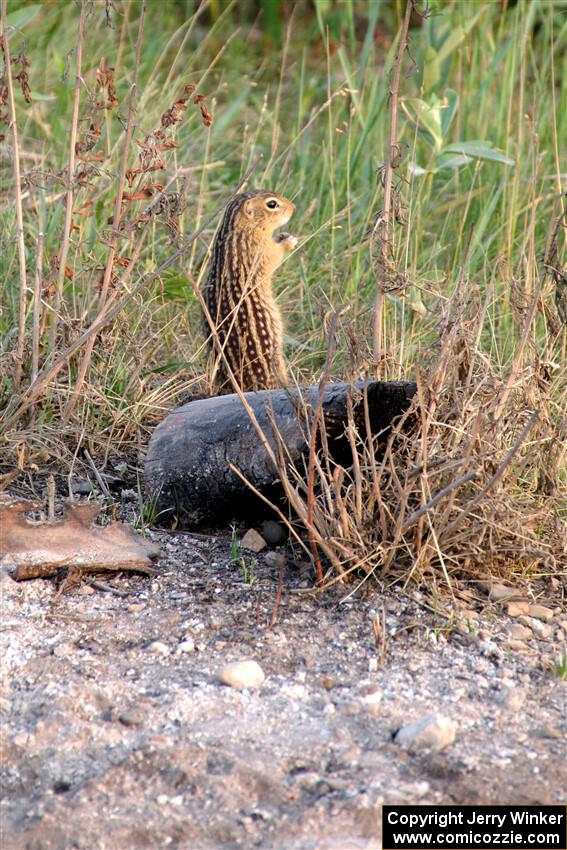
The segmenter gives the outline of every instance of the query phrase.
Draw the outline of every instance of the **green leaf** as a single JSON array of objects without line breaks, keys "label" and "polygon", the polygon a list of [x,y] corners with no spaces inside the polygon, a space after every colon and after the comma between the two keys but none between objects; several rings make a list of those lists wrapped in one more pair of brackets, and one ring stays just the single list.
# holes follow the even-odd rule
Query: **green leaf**
[{"label": "green leaf", "polygon": [[467,21],[465,24],[455,27],[437,52],[436,62],[441,63],[447,59],[450,55],[462,42],[474,27],[486,10],[486,7],[482,7],[478,13]]},{"label": "green leaf", "polygon": [[424,52],[423,86],[423,88],[426,92],[430,92],[438,85],[440,78],[440,66],[437,60],[437,51],[432,47],[427,47]]},{"label": "green leaf", "polygon": [[188,367],[188,363],[183,361],[170,361],[170,362],[159,365],[146,370],[143,374],[143,377],[153,374],[166,374],[172,372],[180,371]]},{"label": "green leaf", "polygon": [[448,131],[456,113],[459,102],[459,96],[453,89],[447,89],[443,103],[443,109],[441,113],[441,126],[443,137],[446,137]]},{"label": "green leaf", "polygon": [[493,148],[492,143],[487,141],[477,140],[473,140],[466,142],[459,142],[448,145],[443,149],[442,153],[453,153],[466,155],[477,159],[497,162],[509,166],[515,165],[515,161],[507,157],[501,152]]},{"label": "green leaf", "polygon": [[442,69],[443,65],[460,45],[479,20],[485,11],[484,6],[480,11],[463,25],[455,26],[441,45],[436,51],[433,47],[427,48],[424,54],[424,63],[423,84],[426,92],[430,92],[444,82],[449,68]]},{"label": "green leaf", "polygon": [[261,5],[264,17],[265,27],[266,31],[272,40],[278,45],[282,44],[283,29],[282,20],[280,16],[281,8],[281,3],[276,0],[261,0]]},{"label": "green leaf", "polygon": [[41,94],[36,92],[32,90],[31,93],[32,101],[37,102],[42,101],[40,102],[56,101],[57,99],[56,95],[51,95]]},{"label": "green leaf", "polygon": [[445,170],[453,170],[468,164],[473,161],[472,157],[461,154],[449,155],[448,157],[444,151],[438,158],[436,162],[436,171]]},{"label": "green leaf", "polygon": [[42,8],[42,4],[38,4],[21,8],[13,12],[7,16],[8,26],[18,30],[20,30],[28,24],[37,14]]},{"label": "green leaf", "polygon": [[442,145],[443,139],[441,119],[441,108],[438,106],[431,106],[423,100],[416,98],[409,98],[401,101],[401,105],[408,118],[421,132],[425,131],[436,150],[440,150]]},{"label": "green leaf", "polygon": [[500,200],[504,187],[504,181],[495,190],[492,198],[489,203],[484,205],[482,214],[476,223],[471,243],[469,254],[465,266],[466,272],[481,252],[486,256],[490,244],[495,237],[495,231],[494,227],[483,243],[484,234],[492,220],[496,207]]},{"label": "green leaf", "polygon": [[424,168],[415,162],[409,162],[408,169],[411,174],[416,177],[422,176],[429,173],[433,173],[428,169]]}]

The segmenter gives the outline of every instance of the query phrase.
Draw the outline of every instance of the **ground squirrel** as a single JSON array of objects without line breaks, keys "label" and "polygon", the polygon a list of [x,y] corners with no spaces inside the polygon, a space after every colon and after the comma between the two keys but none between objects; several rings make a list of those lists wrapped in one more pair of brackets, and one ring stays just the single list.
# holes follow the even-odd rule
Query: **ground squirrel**
[{"label": "ground squirrel", "polygon": [[273,295],[271,284],[272,274],[287,253],[297,245],[297,238],[283,232],[274,237],[274,230],[288,222],[295,210],[295,204],[281,196],[267,191],[250,191],[236,196],[226,208],[222,222],[215,239],[208,276],[203,288],[204,299],[218,336],[218,344],[212,338],[209,322],[205,316],[205,325],[211,353],[213,382],[217,392],[233,390],[219,347],[223,352],[236,380],[243,391],[267,389],[286,385],[287,372],[283,355],[283,332],[281,315]]}]

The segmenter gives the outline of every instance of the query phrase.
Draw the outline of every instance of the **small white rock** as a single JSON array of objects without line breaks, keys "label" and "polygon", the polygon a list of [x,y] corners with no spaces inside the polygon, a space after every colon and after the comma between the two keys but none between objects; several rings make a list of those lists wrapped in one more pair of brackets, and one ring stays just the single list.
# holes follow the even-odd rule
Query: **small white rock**
[{"label": "small white rock", "polygon": [[158,641],[154,641],[148,646],[149,651],[165,656],[169,655],[170,651],[169,647],[165,643]]},{"label": "small white rock", "polygon": [[423,717],[416,721],[401,728],[395,736],[395,742],[410,750],[425,750],[438,751],[450,745],[454,741],[458,724],[440,713],[434,713]]},{"label": "small white rock", "polygon": [[218,675],[219,680],[223,683],[235,688],[243,689],[246,688],[253,688],[261,686],[265,679],[265,675],[262,669],[258,663],[252,660],[246,660],[228,664],[222,669]]},{"label": "small white rock", "polygon": [[553,635],[553,625],[549,623],[543,622],[537,619],[533,618],[526,618],[530,620],[530,626],[536,636],[542,639],[549,640]]},{"label": "small white rock", "polygon": [[177,652],[185,654],[187,653],[191,653],[195,651],[195,643],[193,639],[189,638],[185,638],[183,641],[178,644],[177,648]]},{"label": "small white rock", "polygon": [[381,702],[382,698],[382,692],[378,689],[365,693],[362,699],[364,704],[369,706],[376,705]]}]

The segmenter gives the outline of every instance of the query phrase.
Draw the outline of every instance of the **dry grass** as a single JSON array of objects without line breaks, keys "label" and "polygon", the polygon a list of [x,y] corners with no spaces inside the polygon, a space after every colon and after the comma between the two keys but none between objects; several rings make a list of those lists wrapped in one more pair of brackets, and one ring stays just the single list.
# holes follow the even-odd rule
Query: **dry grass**
[{"label": "dry grass", "polygon": [[299,515],[332,564],[324,579],[327,585],[353,574],[359,586],[372,577],[382,582],[412,581],[451,588],[452,578],[477,579],[497,576],[514,581],[545,575],[567,576],[567,539],[565,535],[566,488],[563,476],[567,447],[562,409],[556,400],[562,376],[545,364],[525,365],[512,383],[496,371],[477,345],[482,324],[478,304],[469,303],[443,319],[437,351],[431,363],[418,372],[418,389],[414,404],[391,432],[385,450],[376,451],[376,437],[360,436],[351,421],[349,437],[353,450],[353,465],[347,469],[333,463],[323,448],[315,463],[315,506],[310,510],[310,488],[296,484],[308,478],[302,469],[288,474],[287,486],[299,493]]},{"label": "dry grass", "polygon": [[[348,50],[332,41],[324,27],[318,41],[293,58],[296,19],[290,20],[272,94],[264,65],[248,80],[246,66],[256,54],[253,27],[240,45],[236,29],[219,40],[230,10],[204,31],[202,8],[163,41],[146,37],[153,7],[122,4],[110,30],[101,11],[84,0],[64,38],[72,73],[65,104],[19,103],[38,74],[3,13],[4,50],[15,45],[4,71],[6,141],[14,152],[0,211],[8,250],[3,258],[3,331],[0,370],[2,487],[44,468],[76,470],[86,449],[100,465],[126,450],[143,451],[149,428],[180,400],[207,390],[199,316],[199,289],[218,216],[225,203],[245,182],[274,188],[297,201],[301,250],[281,274],[290,327],[289,354],[298,383],[373,375],[419,381],[416,402],[377,456],[373,440],[349,427],[353,467],[338,468],[326,455],[317,411],[309,438],[312,448],[307,469],[280,468],[293,510],[307,530],[308,546],[322,584],[344,579],[427,580],[450,586],[454,576],[565,574],[565,440],[566,274],[561,159],[567,101],[555,5],[484,11],[473,26],[456,3],[447,8],[447,21],[431,19],[410,33],[411,55],[423,58],[433,42],[442,51],[448,31],[457,45],[437,71],[448,75],[444,82],[401,75],[404,37],[382,48],[371,11],[363,41]],[[438,140],[418,122],[399,121],[398,96],[410,116],[413,93],[444,117],[455,110]],[[492,140],[449,167],[451,141]],[[326,351],[332,314],[337,315],[337,353]],[[283,106],[298,102],[297,115],[286,120]],[[200,91],[213,91],[209,109]],[[390,85],[383,64],[395,71]],[[187,42],[192,52],[186,77]]]}]

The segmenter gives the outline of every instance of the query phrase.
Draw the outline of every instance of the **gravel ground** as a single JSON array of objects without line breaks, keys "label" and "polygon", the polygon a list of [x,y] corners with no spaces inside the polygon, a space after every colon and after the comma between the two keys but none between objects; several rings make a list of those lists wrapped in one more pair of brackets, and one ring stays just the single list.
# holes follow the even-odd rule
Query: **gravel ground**
[{"label": "gravel ground", "polygon": [[[564,803],[567,784],[567,690],[554,665],[566,646],[567,616],[562,600],[566,588],[556,578],[538,587],[538,596],[506,604],[491,602],[477,590],[457,606],[414,592],[375,590],[346,600],[344,587],[318,596],[308,590],[310,575],[287,549],[282,598],[275,612],[279,570],[274,555],[243,553],[244,563],[231,563],[230,538],[146,532],[163,550],[155,578],[121,574],[86,582],[57,597],[55,581],[45,580],[17,583],[2,571],[1,812],[2,850],[135,850],[139,848],[319,850],[379,849],[382,803]],[[436,712],[451,734],[427,749],[419,739],[404,747],[394,736],[400,727]],[[217,676],[227,663],[255,659],[267,677],[260,687],[239,689],[222,684]]]}]

